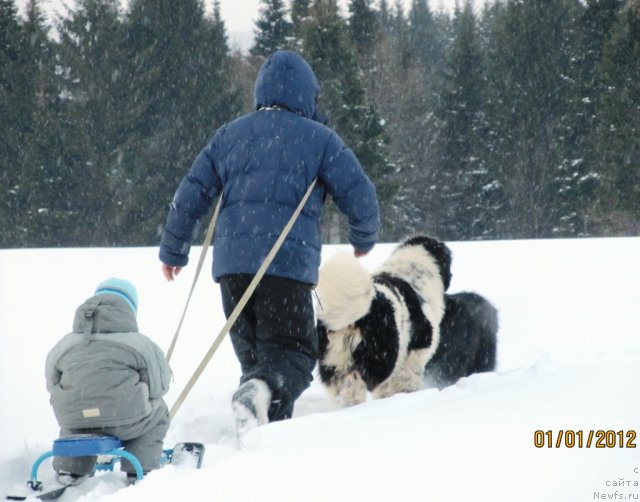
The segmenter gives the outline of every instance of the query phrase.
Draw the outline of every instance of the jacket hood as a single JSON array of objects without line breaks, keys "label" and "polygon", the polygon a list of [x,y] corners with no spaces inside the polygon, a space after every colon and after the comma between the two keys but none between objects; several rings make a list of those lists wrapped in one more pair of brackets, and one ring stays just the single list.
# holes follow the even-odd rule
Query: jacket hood
[{"label": "jacket hood", "polygon": [[261,68],[255,84],[254,95],[257,108],[277,105],[285,107],[293,112],[311,119],[316,117],[316,101],[319,94],[319,83],[311,67],[306,60],[296,53],[288,51],[275,51],[266,61]]},{"label": "jacket hood", "polygon": [[73,332],[86,334],[99,333],[137,332],[138,328],[135,314],[127,302],[122,298],[116,295],[108,294],[100,294],[90,298],[77,308],[73,325]]}]

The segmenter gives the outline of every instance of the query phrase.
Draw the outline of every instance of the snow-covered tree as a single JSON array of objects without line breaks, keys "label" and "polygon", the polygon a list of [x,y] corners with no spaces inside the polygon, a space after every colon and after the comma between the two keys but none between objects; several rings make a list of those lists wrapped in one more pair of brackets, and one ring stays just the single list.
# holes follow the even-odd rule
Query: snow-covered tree
[{"label": "snow-covered tree", "polygon": [[471,1],[467,0],[462,9],[456,9],[453,25],[454,37],[444,77],[441,97],[436,108],[436,117],[438,121],[437,155],[430,178],[430,184],[437,187],[426,201],[429,213],[437,218],[437,233],[441,238],[470,240],[499,234],[499,217],[495,214],[499,208],[500,184],[490,173],[481,154],[485,131],[483,101],[485,83],[482,57],[475,17]]},{"label": "snow-covered tree", "polygon": [[287,19],[285,5],[282,0],[261,0],[260,16],[255,23],[255,39],[254,44],[250,51],[252,55],[266,57],[274,51],[288,48],[292,29],[291,24]]},{"label": "snow-covered tree", "polygon": [[597,112],[598,128],[596,141],[597,153],[605,170],[605,186],[607,190],[603,196],[608,206],[613,209],[607,218],[607,231],[615,235],[630,233],[635,234],[640,231],[640,147],[640,0],[628,0],[620,10],[612,27],[611,35],[604,48],[602,61],[599,67],[605,84],[605,90]]},{"label": "snow-covered tree", "polygon": [[[374,103],[368,102],[355,52],[350,40],[345,20],[340,16],[336,0],[316,0],[312,6],[304,34],[304,54],[310,62],[321,84],[320,109],[330,118],[330,124],[342,137],[358,158],[369,175],[377,185],[379,197],[385,202],[391,195],[391,188],[385,185],[385,177],[389,169],[385,153],[385,136],[383,122],[377,112]],[[334,221],[329,227],[328,240],[335,242],[338,234]]]}]

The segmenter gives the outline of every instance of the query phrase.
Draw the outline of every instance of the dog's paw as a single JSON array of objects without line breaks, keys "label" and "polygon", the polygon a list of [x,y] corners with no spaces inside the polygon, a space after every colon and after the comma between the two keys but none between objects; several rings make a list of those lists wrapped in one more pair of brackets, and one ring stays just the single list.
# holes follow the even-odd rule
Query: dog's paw
[{"label": "dog's paw", "polygon": [[373,390],[372,394],[374,399],[387,398],[399,393],[408,393],[420,390],[424,387],[424,383],[422,373],[418,373],[411,371],[403,370],[397,371],[389,378],[384,382]]},{"label": "dog's paw", "polygon": [[343,406],[351,406],[362,403],[366,400],[366,395],[367,391],[366,386],[360,375],[356,370],[346,376],[344,379],[343,384],[338,395],[338,399]]}]

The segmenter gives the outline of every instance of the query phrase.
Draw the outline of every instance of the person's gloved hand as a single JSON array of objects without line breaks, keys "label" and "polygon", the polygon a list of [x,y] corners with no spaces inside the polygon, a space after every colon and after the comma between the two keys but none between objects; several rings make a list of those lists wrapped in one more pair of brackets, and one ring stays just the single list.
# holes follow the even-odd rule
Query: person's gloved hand
[{"label": "person's gloved hand", "polygon": [[355,248],[354,249],[354,256],[357,258],[364,256],[368,253],[367,252],[359,250]]}]

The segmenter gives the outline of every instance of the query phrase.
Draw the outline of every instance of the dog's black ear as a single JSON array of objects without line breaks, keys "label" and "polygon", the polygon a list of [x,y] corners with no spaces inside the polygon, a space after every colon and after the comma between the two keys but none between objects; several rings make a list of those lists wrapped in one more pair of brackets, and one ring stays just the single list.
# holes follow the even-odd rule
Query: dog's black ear
[{"label": "dog's black ear", "polygon": [[451,251],[444,243],[440,243],[442,247],[442,249],[436,259],[440,269],[441,277],[443,282],[444,290],[447,291],[450,285],[452,277],[451,268],[452,259],[452,255]]},{"label": "dog's black ear", "polygon": [[318,320],[316,327],[316,331],[318,338],[318,347],[319,357],[321,357],[327,352],[328,346],[328,331],[326,325],[322,321]]}]

